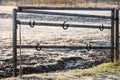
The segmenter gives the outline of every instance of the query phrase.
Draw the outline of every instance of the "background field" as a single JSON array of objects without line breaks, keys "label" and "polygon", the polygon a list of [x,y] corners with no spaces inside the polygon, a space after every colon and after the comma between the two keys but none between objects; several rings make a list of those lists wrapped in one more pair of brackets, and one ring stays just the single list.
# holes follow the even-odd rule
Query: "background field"
[{"label": "background field", "polygon": [[[48,5],[57,6],[75,6],[90,7],[118,7],[119,3],[119,0],[0,0],[0,5],[37,5],[41,6],[43,5],[50,6]],[[111,5],[113,6],[110,6]]]}]

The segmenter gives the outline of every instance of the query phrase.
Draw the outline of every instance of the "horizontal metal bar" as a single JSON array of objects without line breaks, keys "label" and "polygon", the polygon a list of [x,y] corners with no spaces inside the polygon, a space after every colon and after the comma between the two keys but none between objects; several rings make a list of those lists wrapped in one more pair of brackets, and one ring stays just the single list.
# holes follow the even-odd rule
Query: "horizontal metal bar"
[{"label": "horizontal metal bar", "polygon": [[[41,45],[37,47],[42,49],[45,48],[53,48],[58,49],[56,48],[61,49],[87,49],[89,47],[85,46],[49,46]],[[90,50],[91,49],[111,49],[111,47],[105,46],[107,47],[100,46],[102,47],[98,46],[91,46]],[[21,48],[36,48],[36,46],[34,45],[21,45]],[[17,45],[17,48],[20,48],[20,45]]]},{"label": "horizontal metal bar", "polygon": [[[74,24],[70,24],[66,22],[64,25],[64,27],[74,27],[87,28],[101,28],[99,27],[103,25],[86,25]],[[42,22],[35,22],[35,25],[40,26],[46,26],[59,27],[63,27],[63,24],[59,23],[52,23],[48,22],[50,23]],[[19,24],[19,22],[16,24],[25,25],[29,25],[29,22],[20,22]],[[104,29],[111,29],[111,26],[103,26]]]},{"label": "horizontal metal bar", "polygon": [[115,9],[113,8],[90,8],[76,7],[52,7],[48,6],[50,7],[46,6],[40,6],[42,7],[33,6],[19,6],[18,8],[19,10],[24,9],[33,9],[46,10],[83,10],[96,11],[109,11]]},{"label": "horizontal metal bar", "polygon": [[24,10],[20,11],[16,11],[19,12],[28,13],[41,14],[51,15],[55,15],[68,16],[72,16],[76,17],[74,16],[79,17],[87,17],[100,18],[107,19],[111,19],[111,16],[105,16],[95,15],[85,14],[81,14],[69,13],[55,12],[46,11],[42,11],[28,10]]}]

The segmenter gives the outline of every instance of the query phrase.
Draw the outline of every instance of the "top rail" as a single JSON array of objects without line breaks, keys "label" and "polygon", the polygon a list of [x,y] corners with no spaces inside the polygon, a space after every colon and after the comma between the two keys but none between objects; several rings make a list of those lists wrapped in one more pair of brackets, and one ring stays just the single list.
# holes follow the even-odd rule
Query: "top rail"
[{"label": "top rail", "polygon": [[19,5],[18,10],[27,9],[33,9],[46,10],[83,10],[96,11],[110,11],[114,9],[115,8],[91,8],[90,6],[90,8],[76,7],[49,7],[43,6],[39,7],[35,6],[20,6]]},{"label": "top rail", "polygon": [[107,19],[111,19],[111,16],[107,16],[95,15],[81,14],[76,13],[78,14],[75,13],[70,13],[56,12],[45,11],[41,11],[29,10],[20,10],[22,11],[18,11],[16,12],[28,13],[41,14],[50,15],[54,15],[67,16],[72,16],[76,17],[74,16],[79,17],[89,17],[100,18]]}]

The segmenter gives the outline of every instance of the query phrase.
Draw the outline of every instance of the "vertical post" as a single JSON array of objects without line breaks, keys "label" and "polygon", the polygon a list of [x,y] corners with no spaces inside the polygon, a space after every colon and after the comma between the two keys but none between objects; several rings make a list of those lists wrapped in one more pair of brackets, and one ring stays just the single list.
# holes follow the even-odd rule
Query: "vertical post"
[{"label": "vertical post", "polygon": [[116,10],[112,9],[111,14],[112,19],[111,20],[111,62],[114,62],[114,11]]},{"label": "vertical post", "polygon": [[95,4],[95,7],[97,7],[97,0],[94,0]]},{"label": "vertical post", "polygon": [[88,0],[85,0],[86,5],[84,6],[87,6],[88,2],[89,4]]},{"label": "vertical post", "polygon": [[118,9],[120,7],[119,0],[117,0]]},{"label": "vertical post", "polygon": [[17,15],[16,11],[17,12],[15,8],[13,11],[13,76],[16,77],[17,75],[17,46],[16,48],[17,42],[17,24],[16,23]]},{"label": "vertical post", "polygon": [[118,65],[119,57],[119,10],[117,8],[116,13],[116,61]]}]

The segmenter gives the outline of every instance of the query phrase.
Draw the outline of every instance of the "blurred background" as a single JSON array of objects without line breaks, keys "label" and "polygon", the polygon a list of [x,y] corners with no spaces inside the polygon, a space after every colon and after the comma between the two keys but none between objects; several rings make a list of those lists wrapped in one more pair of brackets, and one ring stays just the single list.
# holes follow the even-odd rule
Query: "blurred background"
[{"label": "blurred background", "polygon": [[56,6],[74,6],[89,7],[119,7],[119,0],[0,0],[0,5],[10,5],[8,6],[13,5],[31,5],[42,6],[47,5],[47,6],[51,5]]}]

